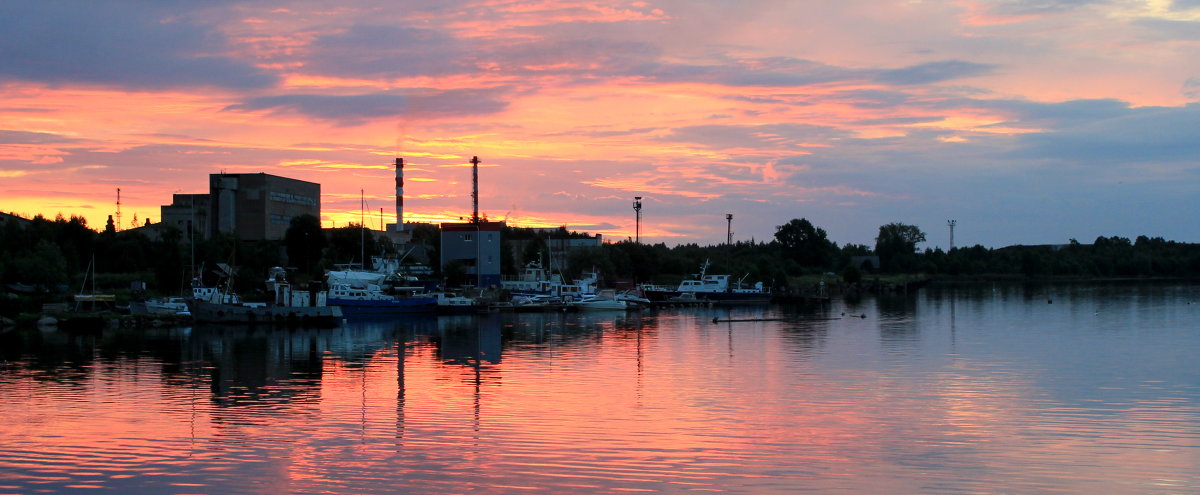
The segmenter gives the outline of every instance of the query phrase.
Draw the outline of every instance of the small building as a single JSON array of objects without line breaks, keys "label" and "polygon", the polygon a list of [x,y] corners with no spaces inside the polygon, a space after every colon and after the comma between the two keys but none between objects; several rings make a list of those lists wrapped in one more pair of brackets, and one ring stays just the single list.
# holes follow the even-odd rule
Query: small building
[{"label": "small building", "polygon": [[475,281],[474,285],[480,287],[500,286],[501,282],[501,231],[506,223],[481,221],[477,223],[444,223],[440,225],[441,231],[440,265],[445,273],[446,266],[456,261],[463,265],[469,277]]}]

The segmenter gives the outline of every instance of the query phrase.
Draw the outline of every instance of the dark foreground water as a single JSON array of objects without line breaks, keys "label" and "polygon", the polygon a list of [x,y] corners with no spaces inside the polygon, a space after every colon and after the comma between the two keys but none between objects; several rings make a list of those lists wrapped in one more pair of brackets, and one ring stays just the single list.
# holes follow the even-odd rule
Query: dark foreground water
[{"label": "dark foreground water", "polygon": [[[29,330],[0,333],[0,493],[631,493],[1200,493],[1200,287],[1174,285],[1071,286],[928,289],[910,297],[867,298],[825,306],[663,310],[643,313],[527,314],[353,322],[335,330],[287,330],[205,327],[79,335]],[[771,321],[712,322],[713,317]]]}]

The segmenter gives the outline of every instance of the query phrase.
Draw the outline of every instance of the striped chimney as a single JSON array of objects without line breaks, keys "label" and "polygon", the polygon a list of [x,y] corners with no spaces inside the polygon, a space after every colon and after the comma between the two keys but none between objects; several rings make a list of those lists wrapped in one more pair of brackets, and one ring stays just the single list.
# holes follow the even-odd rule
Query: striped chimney
[{"label": "striped chimney", "polygon": [[403,186],[403,171],[404,163],[402,158],[395,158],[395,165],[396,195],[395,197],[397,220],[395,228],[396,232],[404,232],[403,213],[403,201],[404,197]]}]

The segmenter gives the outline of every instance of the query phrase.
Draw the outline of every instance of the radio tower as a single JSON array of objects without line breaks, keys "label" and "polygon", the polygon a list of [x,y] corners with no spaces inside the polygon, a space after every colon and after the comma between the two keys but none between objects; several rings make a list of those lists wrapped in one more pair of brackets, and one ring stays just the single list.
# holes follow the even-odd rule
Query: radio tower
[{"label": "radio tower", "polygon": [[731,229],[731,224],[733,216],[732,214],[726,214],[727,226],[727,244],[732,246],[733,233]]},{"label": "radio tower", "polygon": [[950,236],[949,249],[952,250],[954,249],[954,229],[956,225],[956,220],[951,219],[946,222],[949,227]]},{"label": "radio tower", "polygon": [[121,209],[120,192],[120,188],[116,188],[117,196],[116,206],[115,223],[115,230],[120,231],[122,226],[121,219]]}]

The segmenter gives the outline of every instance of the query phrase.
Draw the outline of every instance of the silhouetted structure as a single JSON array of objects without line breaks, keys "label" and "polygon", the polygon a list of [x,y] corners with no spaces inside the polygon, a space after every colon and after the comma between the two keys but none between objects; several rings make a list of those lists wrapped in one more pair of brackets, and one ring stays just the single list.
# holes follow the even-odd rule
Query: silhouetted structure
[{"label": "silhouetted structure", "polygon": [[460,262],[475,285],[482,287],[499,286],[501,281],[501,231],[505,225],[504,222],[490,222],[483,221],[470,223],[441,223],[441,237],[440,264],[444,271],[449,263]]},{"label": "silhouetted structure", "polygon": [[175,226],[185,233],[191,230],[202,238],[208,238],[217,233],[233,234],[245,241],[270,240],[282,240],[292,218],[306,214],[320,218],[320,184],[262,173],[252,174],[210,174],[210,194],[175,194],[171,205],[161,206],[162,222]]}]

